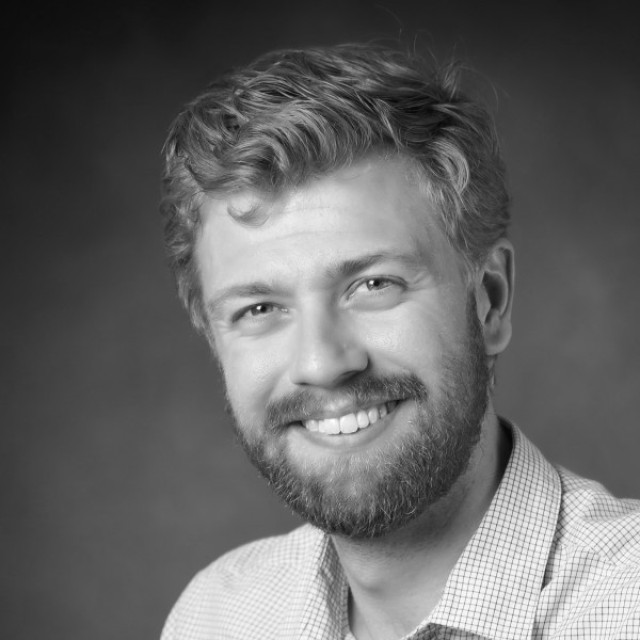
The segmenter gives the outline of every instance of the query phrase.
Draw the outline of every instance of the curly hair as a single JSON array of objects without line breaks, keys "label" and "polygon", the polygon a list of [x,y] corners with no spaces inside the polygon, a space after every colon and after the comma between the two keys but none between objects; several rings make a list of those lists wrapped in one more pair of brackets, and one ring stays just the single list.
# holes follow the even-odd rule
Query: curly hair
[{"label": "curly hair", "polygon": [[205,197],[226,195],[248,189],[274,195],[378,153],[405,159],[419,172],[421,186],[434,205],[450,243],[458,250],[469,270],[481,262],[494,242],[506,234],[510,216],[503,164],[492,118],[482,106],[459,92],[457,66],[431,71],[419,56],[377,45],[352,44],[329,47],[279,51],[264,55],[248,66],[228,74],[211,84],[204,93],[187,105],[174,122],[165,145],[165,168],[161,209],[165,219],[165,238],[180,297],[197,329],[208,332],[194,252],[199,224],[199,209]]}]

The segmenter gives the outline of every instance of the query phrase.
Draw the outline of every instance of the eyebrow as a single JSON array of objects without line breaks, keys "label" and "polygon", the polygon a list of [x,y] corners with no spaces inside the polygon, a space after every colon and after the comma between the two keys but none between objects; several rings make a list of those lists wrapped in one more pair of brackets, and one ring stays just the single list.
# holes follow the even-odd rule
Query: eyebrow
[{"label": "eyebrow", "polygon": [[410,267],[415,267],[424,263],[424,259],[416,252],[409,252],[405,254],[401,254],[383,251],[378,253],[370,254],[350,259],[344,260],[330,266],[327,270],[327,278],[334,279],[346,278],[356,274],[378,263],[388,261],[398,262]]},{"label": "eyebrow", "polygon": [[221,309],[228,300],[236,298],[248,298],[260,296],[267,296],[272,294],[275,288],[266,282],[254,282],[245,284],[233,285],[224,289],[217,295],[212,298],[206,303],[206,307],[210,315],[214,318],[221,316]]},{"label": "eyebrow", "polygon": [[[335,280],[344,279],[353,276],[378,263],[386,261],[398,262],[412,268],[425,264],[425,257],[416,251],[403,254],[383,251],[380,252],[343,260],[330,265],[326,268],[325,277],[329,280]],[[213,318],[219,317],[223,306],[228,300],[236,298],[248,298],[272,295],[278,288],[267,281],[257,281],[230,286],[225,288],[207,302],[206,306],[209,313]]]}]

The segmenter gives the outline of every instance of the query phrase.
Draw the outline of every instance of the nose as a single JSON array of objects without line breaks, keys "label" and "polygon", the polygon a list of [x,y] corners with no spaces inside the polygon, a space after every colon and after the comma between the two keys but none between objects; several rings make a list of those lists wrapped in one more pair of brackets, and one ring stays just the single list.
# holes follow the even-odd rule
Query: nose
[{"label": "nose", "polygon": [[360,337],[354,335],[354,328],[349,326],[347,321],[338,313],[323,309],[317,309],[300,319],[297,327],[290,368],[290,381],[297,385],[305,385],[329,388],[336,387],[351,377],[365,370],[369,363],[367,352]]}]

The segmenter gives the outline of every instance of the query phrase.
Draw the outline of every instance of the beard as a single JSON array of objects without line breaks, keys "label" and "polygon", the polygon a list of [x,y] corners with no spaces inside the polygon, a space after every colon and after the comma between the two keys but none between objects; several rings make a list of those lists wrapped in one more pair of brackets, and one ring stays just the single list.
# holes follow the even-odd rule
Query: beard
[{"label": "beard", "polygon": [[446,357],[441,372],[441,395],[436,399],[420,378],[413,374],[377,375],[362,373],[335,390],[331,396],[351,400],[356,407],[366,407],[402,397],[401,406],[409,402],[415,403],[416,410],[408,429],[384,448],[371,447],[367,452],[357,451],[351,456],[337,455],[320,470],[296,462],[288,449],[287,430],[304,426],[292,424],[313,413],[322,414],[323,401],[316,393],[303,389],[268,404],[265,423],[259,430],[239,423],[236,414],[236,430],[241,443],[253,464],[267,480],[274,491],[296,514],[327,533],[341,535],[354,539],[376,538],[399,529],[413,520],[448,493],[466,470],[479,440],[488,402],[491,374],[485,353],[481,327],[476,312],[475,299],[471,294],[467,306],[467,334],[464,348]]}]

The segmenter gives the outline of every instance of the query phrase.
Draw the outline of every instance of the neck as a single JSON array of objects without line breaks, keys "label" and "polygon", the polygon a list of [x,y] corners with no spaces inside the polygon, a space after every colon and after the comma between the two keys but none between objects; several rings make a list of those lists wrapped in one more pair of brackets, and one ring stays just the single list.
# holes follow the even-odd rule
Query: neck
[{"label": "neck", "polygon": [[449,575],[487,510],[499,483],[510,453],[510,443],[491,407],[483,426],[482,437],[473,455],[467,470],[448,494],[403,528],[376,539],[356,540],[335,536],[333,540],[350,588],[349,615],[351,630],[358,640],[385,640],[399,638],[410,632],[427,617],[440,598]]}]

